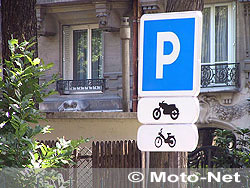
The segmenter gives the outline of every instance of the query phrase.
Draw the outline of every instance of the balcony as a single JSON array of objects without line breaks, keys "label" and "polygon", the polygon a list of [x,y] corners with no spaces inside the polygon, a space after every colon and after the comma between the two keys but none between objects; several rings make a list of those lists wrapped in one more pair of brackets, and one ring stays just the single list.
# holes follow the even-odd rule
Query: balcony
[{"label": "balcony", "polygon": [[[204,89],[208,89],[212,91],[216,88],[222,88],[219,90],[224,90],[225,87],[227,91],[228,90],[234,90],[239,88],[240,81],[239,78],[239,70],[240,66],[239,63],[218,63],[216,64],[206,64],[201,66],[201,86],[202,90],[206,92]],[[105,79],[87,79],[85,80],[61,80],[57,81],[56,86],[57,90],[61,95],[64,94],[71,94],[94,93],[100,93],[104,92],[105,86]]]},{"label": "balcony", "polygon": [[92,93],[100,93],[104,92],[105,86],[105,79],[86,79],[84,80],[61,80],[57,81],[56,85],[56,89],[61,95],[64,94],[73,94]]},{"label": "balcony", "polygon": [[240,85],[239,78],[239,63],[217,63],[209,65],[211,64],[202,65],[201,68],[201,88],[212,88],[219,87],[235,89],[239,88],[239,83]]}]

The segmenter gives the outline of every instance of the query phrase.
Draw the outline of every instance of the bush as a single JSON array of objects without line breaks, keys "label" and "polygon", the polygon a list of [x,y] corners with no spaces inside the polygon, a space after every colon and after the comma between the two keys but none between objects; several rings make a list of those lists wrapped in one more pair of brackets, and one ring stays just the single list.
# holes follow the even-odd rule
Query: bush
[{"label": "bush", "polygon": [[72,162],[71,157],[72,151],[85,141],[83,139],[75,141],[65,141],[62,137],[54,148],[51,148],[43,144],[38,143],[34,138],[41,133],[45,134],[50,132],[49,127],[42,127],[38,125],[34,128],[30,127],[30,123],[38,123],[38,119],[44,119],[36,106],[46,97],[56,92],[53,90],[48,91],[48,86],[55,82],[58,76],[53,75],[51,80],[39,83],[39,79],[53,66],[52,62],[46,65],[42,60],[33,56],[34,52],[30,50],[35,43],[24,41],[20,43],[15,39],[11,39],[9,42],[9,48],[11,52],[11,56],[4,61],[3,68],[4,79],[0,78],[0,159],[0,168],[5,167],[13,167],[17,168],[24,167],[39,167],[43,168],[52,167],[59,167]]},{"label": "bush", "polygon": [[[232,132],[233,131],[223,130],[217,129],[215,132],[215,145],[221,148],[222,148],[220,155],[220,156],[215,158],[215,161],[218,167],[231,168],[249,168],[250,166],[250,129],[245,128],[247,129],[239,129]],[[237,138],[234,136],[237,135]]]}]

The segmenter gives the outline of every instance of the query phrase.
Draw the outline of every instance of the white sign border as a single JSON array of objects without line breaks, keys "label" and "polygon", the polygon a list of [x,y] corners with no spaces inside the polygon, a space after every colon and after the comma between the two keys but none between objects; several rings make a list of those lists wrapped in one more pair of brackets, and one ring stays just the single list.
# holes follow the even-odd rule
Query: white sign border
[{"label": "white sign border", "polygon": [[[165,96],[196,96],[200,93],[201,65],[201,51],[202,29],[202,13],[199,11],[188,11],[186,12],[162,13],[158,14],[145,14],[141,17],[140,26],[140,32],[139,53],[138,75],[138,96],[141,97]],[[180,91],[182,90],[174,91],[142,91],[143,69],[143,60],[144,28],[144,22],[150,20],[155,20],[176,19],[180,19],[182,18],[195,18],[195,29],[194,50],[194,71],[193,86],[193,90],[191,91]]]},{"label": "white sign border", "polygon": [[[139,150],[143,151],[158,152],[189,152],[194,151],[197,147],[199,140],[199,135],[197,126],[194,124],[166,124],[162,125],[156,124],[149,124],[147,125],[143,125],[138,128],[137,135],[137,145],[139,149]],[[145,128],[143,127],[148,128],[146,127],[151,128],[155,127],[155,129],[163,128],[165,129],[169,127],[171,129],[175,128],[178,129],[182,128],[182,130],[186,128],[189,129],[188,132],[183,132],[189,134],[191,129],[194,137],[191,137],[195,139],[193,141],[194,145],[192,147],[186,145],[188,144],[190,144],[190,140],[186,142],[181,142],[178,140],[179,143],[182,143],[182,146],[186,144],[185,148],[181,147],[176,148],[175,146],[174,148],[168,147],[160,147],[162,148],[150,147],[153,145],[149,144],[145,144],[145,143],[143,140],[144,136],[140,136],[143,135],[141,130]],[[155,138],[159,136],[157,135],[153,135],[151,136],[156,136]],[[184,136],[180,138],[186,138]],[[147,140],[150,140],[150,138],[147,138]],[[176,136],[175,132],[174,135]],[[146,146],[147,148],[143,147]]]},{"label": "white sign border", "polygon": [[[153,97],[147,97],[141,98],[138,102],[137,118],[139,122],[146,125],[147,124],[163,124],[161,125],[167,124],[171,125],[172,124],[193,124],[197,122],[199,117],[200,112],[200,108],[199,101],[197,97],[181,97],[177,96],[179,97],[157,97],[151,98]],[[173,100],[177,100],[175,101],[181,100],[185,105],[183,106],[186,106],[185,102],[187,101],[191,102],[193,110],[192,110],[189,105],[187,109],[186,107],[186,115],[187,113],[188,112],[193,114],[188,116],[190,117],[188,118],[193,117],[191,120],[189,119],[185,121],[182,120],[181,123],[178,119],[176,120],[171,119],[169,114],[168,113],[169,117],[165,117],[166,115],[161,111],[162,114],[160,115],[162,116],[160,120],[156,120],[151,116],[153,118],[148,119],[148,116],[153,114],[153,110],[158,107],[157,105],[152,108],[151,111],[152,114],[146,113],[145,115],[145,109],[152,106],[150,105],[155,103],[151,101],[169,101]],[[145,102],[144,101],[148,103],[148,105],[141,105]],[[172,104],[172,102],[167,102],[168,104]],[[192,111],[196,112],[197,113],[192,113]],[[183,112],[180,112],[180,114],[183,114]]]}]

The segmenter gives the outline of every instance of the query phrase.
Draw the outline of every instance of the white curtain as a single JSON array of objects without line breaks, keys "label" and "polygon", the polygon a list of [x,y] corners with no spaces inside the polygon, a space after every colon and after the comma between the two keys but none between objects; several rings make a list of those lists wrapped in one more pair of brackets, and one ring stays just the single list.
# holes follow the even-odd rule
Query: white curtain
[{"label": "white curtain", "polygon": [[228,61],[228,7],[226,6],[217,6],[219,7],[215,7],[215,62]]},{"label": "white curtain", "polygon": [[202,45],[201,62],[203,63],[207,63],[211,62],[210,57],[210,19],[211,9],[210,7],[208,8],[204,8],[203,13],[203,26],[202,41]]}]

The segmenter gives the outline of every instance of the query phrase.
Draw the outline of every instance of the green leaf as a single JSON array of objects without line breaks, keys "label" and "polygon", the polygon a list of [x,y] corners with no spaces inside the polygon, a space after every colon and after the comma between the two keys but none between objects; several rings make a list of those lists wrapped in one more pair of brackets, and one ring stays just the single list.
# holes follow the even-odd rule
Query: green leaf
[{"label": "green leaf", "polygon": [[49,63],[43,67],[46,69],[49,69],[53,67],[54,65],[54,63]]},{"label": "green leaf", "polygon": [[36,42],[32,42],[34,43],[30,43],[26,48],[26,50],[27,50],[36,44]]},{"label": "green leaf", "polygon": [[20,67],[22,67],[22,65],[19,61],[15,61],[15,64]]},{"label": "green leaf", "polygon": [[[9,97],[10,100],[18,105],[20,105],[20,102],[15,99],[11,97]],[[15,104],[10,104],[13,105]]]},{"label": "green leaf", "polygon": [[61,159],[61,162],[64,164],[68,164],[69,162],[67,160]]},{"label": "green leaf", "polygon": [[7,121],[3,121],[0,125],[0,128],[3,128],[5,126],[6,122]]},{"label": "green leaf", "polygon": [[56,147],[59,149],[63,148],[62,147],[60,143],[58,142],[56,142]]},{"label": "green leaf", "polygon": [[15,112],[20,113],[20,107],[16,104],[10,104],[10,105],[13,109]]},{"label": "green leaf", "polygon": [[8,41],[8,44],[11,46],[18,45],[18,40],[16,39],[12,39]]},{"label": "green leaf", "polygon": [[39,159],[39,157],[38,153],[35,153],[34,155],[34,159],[37,160]]},{"label": "green leaf", "polygon": [[32,65],[33,63],[33,62],[31,58],[27,55],[25,55],[25,56]]},{"label": "green leaf", "polygon": [[31,63],[34,67],[35,66],[39,64],[40,64],[40,59],[39,58],[35,58],[32,63],[31,61]]},{"label": "green leaf", "polygon": [[19,45],[22,47],[24,47],[28,45],[30,43],[28,41],[24,41]]},{"label": "green leaf", "polygon": [[15,90],[15,94],[19,101],[20,99],[21,101],[21,95],[19,90]]},{"label": "green leaf", "polygon": [[46,156],[47,151],[47,147],[43,144],[42,143],[40,148],[43,156]]},{"label": "green leaf", "polygon": [[18,59],[19,59],[25,56],[22,54],[16,54],[12,57]]}]

